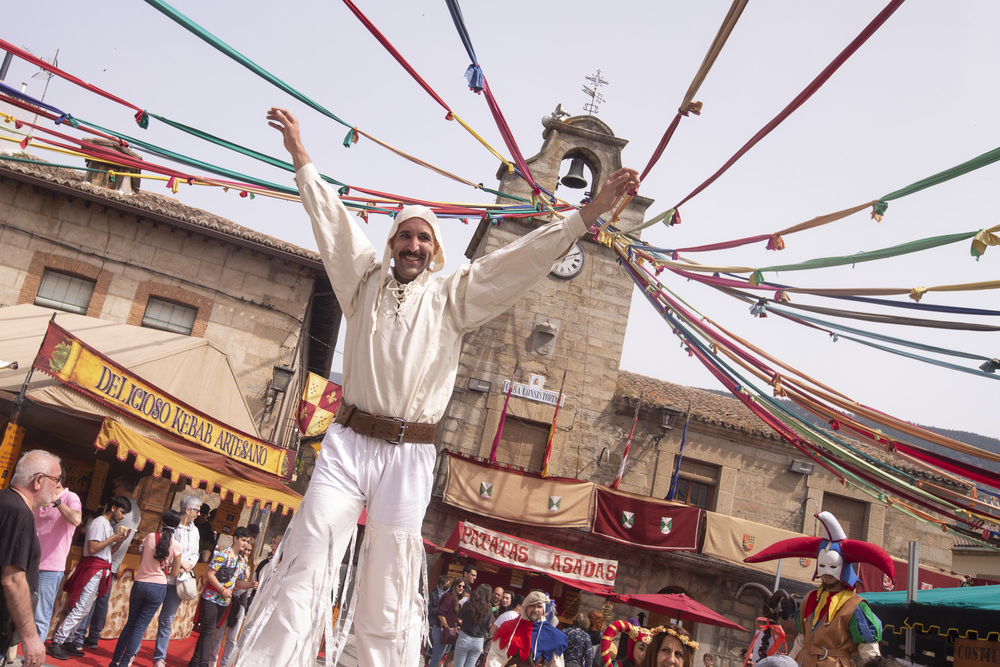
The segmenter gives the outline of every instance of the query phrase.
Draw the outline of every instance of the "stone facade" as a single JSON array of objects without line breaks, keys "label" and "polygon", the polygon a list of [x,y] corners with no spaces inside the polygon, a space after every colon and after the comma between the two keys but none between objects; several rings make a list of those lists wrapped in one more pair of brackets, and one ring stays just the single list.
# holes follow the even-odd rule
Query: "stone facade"
[{"label": "stone facade", "polygon": [[[4,247],[0,271],[0,306],[34,302],[45,270],[52,270],[96,282],[86,315],[139,326],[151,297],[193,308],[197,313],[191,336],[207,338],[226,353],[255,421],[263,414],[265,392],[276,362],[299,366],[310,301],[318,277],[325,279],[317,254],[261,236],[228,222],[153,193],[112,190],[84,182],[79,173],[64,169],[7,163],[0,171],[0,247]],[[278,419],[286,422],[293,399],[264,419],[261,436],[277,432]],[[287,438],[292,430],[283,427],[279,433]]]}]

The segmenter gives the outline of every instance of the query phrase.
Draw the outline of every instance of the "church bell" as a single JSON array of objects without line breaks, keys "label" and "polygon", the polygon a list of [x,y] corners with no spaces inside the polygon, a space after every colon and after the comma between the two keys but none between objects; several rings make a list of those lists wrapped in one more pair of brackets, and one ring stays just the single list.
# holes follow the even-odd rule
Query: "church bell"
[{"label": "church bell", "polygon": [[570,168],[566,175],[560,181],[561,184],[572,189],[583,189],[588,185],[587,181],[584,177],[584,161],[578,157],[573,157],[571,163]]}]

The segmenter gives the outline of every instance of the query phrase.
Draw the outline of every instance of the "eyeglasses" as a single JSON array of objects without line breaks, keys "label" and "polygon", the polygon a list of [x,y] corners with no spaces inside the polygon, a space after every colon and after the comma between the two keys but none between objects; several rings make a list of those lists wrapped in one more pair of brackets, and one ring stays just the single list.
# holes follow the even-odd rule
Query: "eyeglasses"
[{"label": "eyeglasses", "polygon": [[61,483],[61,476],[56,476],[50,475],[43,473],[37,473],[36,477],[37,476],[41,476],[53,481],[57,483]]}]

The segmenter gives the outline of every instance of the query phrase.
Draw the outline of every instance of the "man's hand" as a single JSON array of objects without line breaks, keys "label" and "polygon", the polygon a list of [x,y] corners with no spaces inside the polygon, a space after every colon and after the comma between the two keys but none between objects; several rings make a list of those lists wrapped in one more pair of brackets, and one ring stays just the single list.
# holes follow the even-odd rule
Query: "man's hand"
[{"label": "man's hand", "polygon": [[21,651],[24,657],[23,663],[23,667],[42,667],[45,661],[45,646],[36,632],[35,636],[29,639],[22,639],[21,647]]},{"label": "man's hand", "polygon": [[297,119],[287,110],[279,108],[271,108],[267,113],[268,125],[282,132],[284,147],[291,155],[296,172],[311,161],[301,141],[299,126]]},{"label": "man's hand", "polygon": [[607,179],[599,193],[591,202],[580,209],[581,216],[588,225],[593,224],[599,216],[612,209],[616,202],[628,192],[633,192],[638,189],[640,183],[637,170],[627,168],[622,168],[615,172]]}]

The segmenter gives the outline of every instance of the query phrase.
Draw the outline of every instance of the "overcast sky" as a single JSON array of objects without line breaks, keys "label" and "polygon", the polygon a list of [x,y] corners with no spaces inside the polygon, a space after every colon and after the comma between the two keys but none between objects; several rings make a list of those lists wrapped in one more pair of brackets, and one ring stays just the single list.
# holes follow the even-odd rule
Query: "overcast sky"
[{"label": "overcast sky", "polygon": [[[644,231],[644,240],[661,247],[680,247],[769,232],[868,201],[1000,146],[998,70],[1000,3],[986,0],[949,3],[910,0],[800,109],[708,189],[682,207],[683,225]],[[541,149],[541,118],[560,104],[576,115],[589,100],[580,89],[597,69],[608,83],[597,115],[628,143],[622,159],[641,171],[671,119],[730,5],[726,2],[466,2],[463,9],[477,56],[525,157]],[[85,18],[83,9],[51,5],[45,14],[7,12],[0,37],[48,58],[59,50],[59,67],[144,109],[281,158],[280,136],[263,121],[268,106],[285,106],[301,117],[308,149],[323,172],[353,185],[440,201],[491,202],[481,193],[414,166],[364,139],[349,150],[340,145],[347,129],[301,104],[216,51],[143,2],[126,2]],[[499,163],[422,91],[340,2],[174,1],[177,9],[350,124],[446,170],[493,188]],[[684,119],[670,145],[641,188],[656,214],[683,199],[798,94],[875,16],[882,4],[858,0],[774,1],[751,3],[696,98],[704,103],[703,114]],[[903,419],[1000,437],[995,413],[1000,383],[872,350],[778,319],[754,319],[742,303],[664,273],[663,281],[700,312],[858,401]],[[892,203],[881,225],[863,213],[826,227],[788,237],[781,253],[764,251],[763,245],[689,256],[700,263],[758,266],[873,250],[919,238],[996,226],[999,165],[993,166]],[[468,92],[463,75],[469,61],[443,2],[359,1],[358,5],[455,111],[507,155],[483,97]],[[911,256],[838,269],[766,275],[767,280],[814,287],[911,287],[1000,279],[1000,248],[991,248],[977,263],[965,242]],[[190,138],[154,120],[146,132],[136,126],[129,109],[96,97],[65,81],[52,79],[45,100],[76,116],[194,157],[272,181],[291,184],[290,174]],[[697,360],[688,357],[651,307],[635,295],[621,367],[662,379],[702,387],[717,386]],[[177,198],[302,247],[315,248],[306,216],[298,204],[185,185]],[[991,357],[1000,357],[1000,333],[955,332],[848,322],[850,326]],[[995,292],[927,294],[922,302],[999,309]],[[457,267],[475,227],[449,221],[444,232],[451,270]],[[5,82],[41,97],[46,80],[16,58]],[[369,231],[380,248],[389,223],[373,215]],[[796,295],[797,302],[851,309],[844,303]],[[942,319],[948,316],[871,307],[873,311]],[[55,163],[81,164],[63,156],[37,150],[38,155]],[[1000,325],[1000,318],[961,316],[957,319]],[[169,195],[162,182],[149,181],[143,187]],[[571,202],[579,191],[559,190]]]}]

